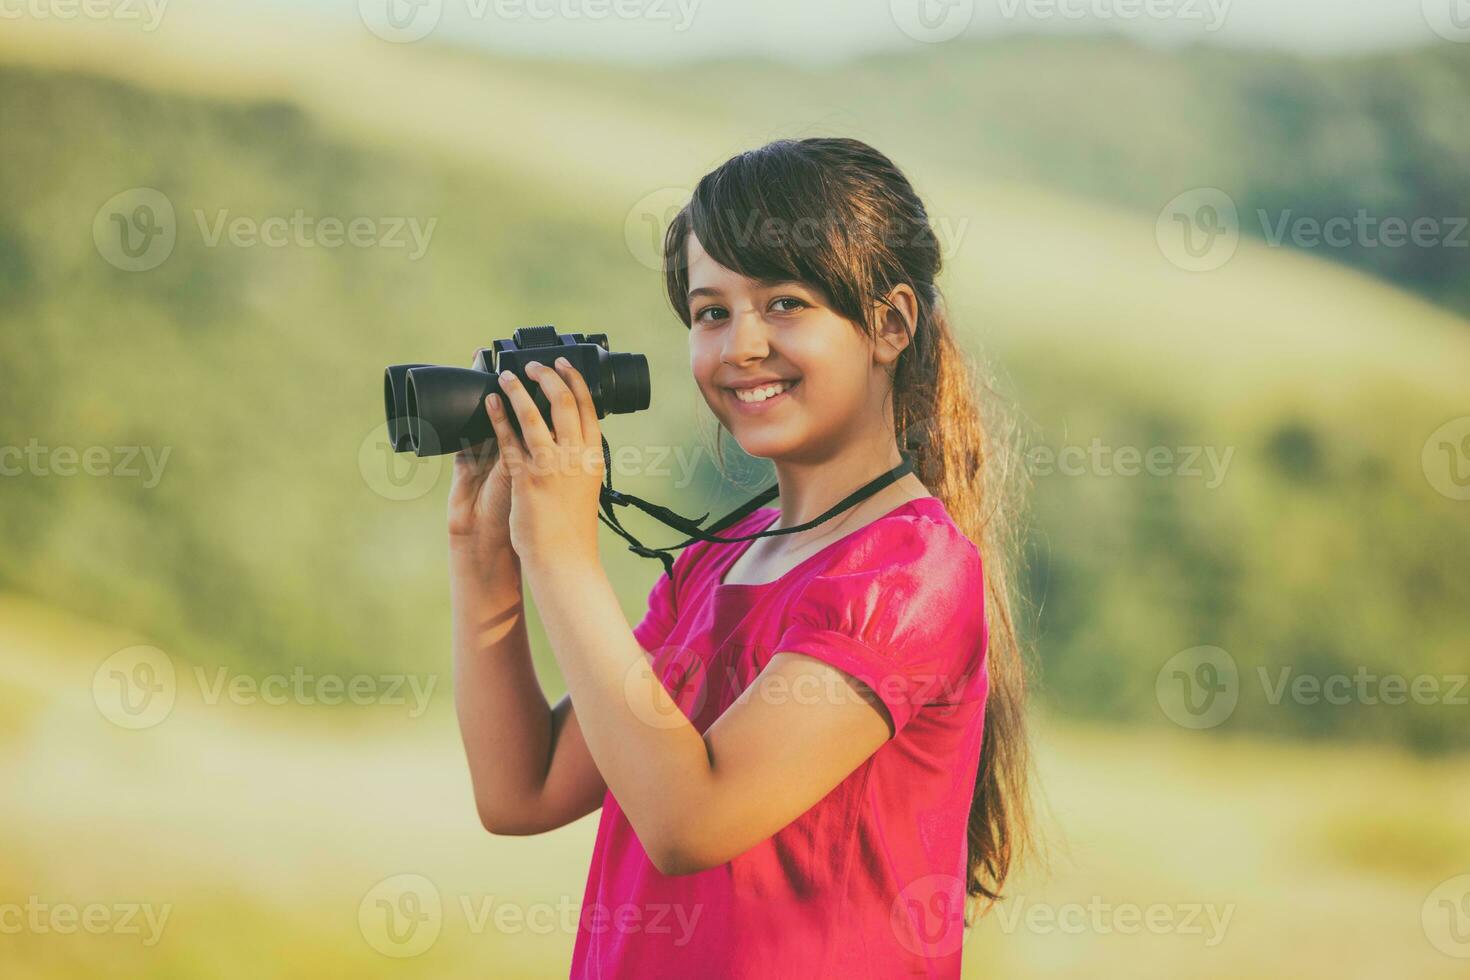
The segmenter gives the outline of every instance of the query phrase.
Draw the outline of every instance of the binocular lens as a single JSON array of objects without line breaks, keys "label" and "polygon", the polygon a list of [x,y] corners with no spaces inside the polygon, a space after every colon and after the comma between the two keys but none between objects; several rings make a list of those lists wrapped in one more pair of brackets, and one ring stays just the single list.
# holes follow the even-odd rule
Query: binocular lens
[{"label": "binocular lens", "polygon": [[408,423],[409,413],[407,402],[407,372],[414,368],[428,366],[419,364],[403,364],[387,367],[384,376],[384,397],[389,439],[395,452],[405,452],[412,448],[411,435]]},{"label": "binocular lens", "polygon": [[457,451],[492,439],[495,433],[484,407],[486,395],[499,392],[498,377],[483,371],[443,366],[419,365],[406,372],[405,395],[406,426],[410,445],[416,455],[423,457]]},{"label": "binocular lens", "polygon": [[606,412],[610,414],[625,414],[646,410],[651,402],[651,386],[648,361],[645,355],[630,353],[613,353],[608,356],[608,363],[611,370],[611,383],[606,392]]},{"label": "binocular lens", "polygon": [[[413,451],[419,457],[454,453],[493,439],[495,433],[484,407],[486,396],[500,391],[496,368],[513,370],[526,384],[548,426],[552,424],[549,402],[523,374],[528,357],[549,365],[555,355],[563,352],[587,381],[600,417],[607,414],[623,414],[646,410],[652,401],[648,359],[642,354],[608,352],[606,335],[558,334],[553,326],[518,328],[511,340],[496,340],[491,348],[480,349],[471,368],[418,364],[389,365],[384,374],[384,397],[388,436],[395,452]],[[520,425],[513,414],[508,422],[519,435]]]}]

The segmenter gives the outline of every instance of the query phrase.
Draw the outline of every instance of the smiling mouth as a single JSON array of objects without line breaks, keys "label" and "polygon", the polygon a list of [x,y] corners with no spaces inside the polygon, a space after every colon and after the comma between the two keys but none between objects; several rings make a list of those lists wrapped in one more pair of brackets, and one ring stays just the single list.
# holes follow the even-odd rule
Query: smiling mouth
[{"label": "smiling mouth", "polygon": [[781,398],[800,383],[800,378],[793,381],[780,382],[748,389],[727,389],[736,402],[743,407],[760,407]]}]

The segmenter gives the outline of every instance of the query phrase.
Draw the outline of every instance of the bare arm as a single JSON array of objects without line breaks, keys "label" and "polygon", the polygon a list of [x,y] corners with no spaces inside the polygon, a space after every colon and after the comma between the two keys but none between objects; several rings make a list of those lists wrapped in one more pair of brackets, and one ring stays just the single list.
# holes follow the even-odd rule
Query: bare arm
[{"label": "bare arm", "polygon": [[599,808],[607,788],[587,749],[569,696],[551,709],[537,679],[527,637],[519,560],[509,548],[487,565],[451,550],[451,575],[455,704],[481,824],[495,834],[527,835],[555,829]]},{"label": "bare arm", "polygon": [[650,670],[601,567],[576,569],[550,562],[527,573],[553,648],[581,711],[588,750],[629,819],[655,866],[665,874],[687,874],[723,864],[778,831],[827,795],[892,735],[891,722],[885,708],[864,684],[822,661],[794,652],[776,653],[749,689],[702,735],[691,725]]},{"label": "bare arm", "polygon": [[[595,405],[583,378],[563,358],[555,371],[534,365],[527,369],[550,401],[556,435],[555,440],[525,388],[513,375],[502,375],[500,388],[518,416],[526,443],[511,429],[505,409],[491,395],[490,414],[513,487],[514,507],[507,520],[514,551],[526,562],[526,577],[577,711],[588,751],[657,868],[667,874],[689,873],[721,864],[781,829],[831,791],[891,736],[891,719],[860,682],[811,656],[777,652],[753,684],[752,694],[733,705],[703,735],[695,729],[656,677],[628,623],[597,553],[597,501],[603,475]],[[835,696],[795,699],[782,692],[813,684]]]}]

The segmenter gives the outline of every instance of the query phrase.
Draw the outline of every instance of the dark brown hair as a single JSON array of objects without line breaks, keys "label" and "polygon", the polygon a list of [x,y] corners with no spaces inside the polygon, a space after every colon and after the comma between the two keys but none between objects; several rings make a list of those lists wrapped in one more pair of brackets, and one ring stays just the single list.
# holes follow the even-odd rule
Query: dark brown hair
[{"label": "dark brown hair", "polygon": [[1031,844],[1030,755],[1023,710],[1028,672],[1017,633],[1012,592],[1019,554],[1020,498],[1014,485],[1022,476],[1014,433],[998,400],[982,414],[981,392],[970,362],[955,342],[936,280],[943,258],[926,209],[903,173],[882,153],[860,141],[838,137],[777,141],[734,157],[704,177],[665,233],[664,258],[668,298],[689,327],[687,243],[692,231],[708,254],[727,269],[763,282],[798,280],[819,287],[836,311],[874,339],[878,325],[872,313],[896,285],[909,283],[918,297],[918,317],[910,342],[891,371],[895,437],[913,453],[917,475],[981,552],[985,571],[989,687],[980,764],[968,826],[967,894],[988,908],[998,898],[1013,862]]}]

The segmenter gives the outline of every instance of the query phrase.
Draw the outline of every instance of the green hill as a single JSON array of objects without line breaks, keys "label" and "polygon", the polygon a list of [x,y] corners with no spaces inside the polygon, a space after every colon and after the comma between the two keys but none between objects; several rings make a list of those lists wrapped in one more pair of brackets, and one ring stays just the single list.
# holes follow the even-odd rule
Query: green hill
[{"label": "green hill", "polygon": [[[1452,706],[1270,703],[1255,669],[1328,675],[1358,670],[1439,675],[1463,670],[1470,536],[1462,503],[1435,491],[1420,456],[1433,431],[1468,412],[1463,385],[1470,347],[1463,319],[1382,281],[1387,274],[1448,303],[1454,290],[1246,240],[1224,268],[1196,275],[1170,265],[1154,240],[1158,208],[1188,186],[1227,187],[1243,207],[1275,194],[1304,208],[1337,207],[1357,193],[1349,180],[1323,199],[1261,182],[1312,176],[1285,164],[1301,136],[1289,126],[1244,141],[1260,120],[1242,112],[1268,76],[1292,90],[1341,94],[1349,76],[1421,101],[1419,123],[1438,132],[1442,96],[1410,84],[1419,77],[1465,78],[1448,52],[1320,64],[1234,54],[1149,54],[1113,41],[943,47],[936,61],[873,59],[819,74],[768,64],[735,97],[717,74],[547,65],[297,30],[250,34],[182,15],[165,29],[198,35],[160,47],[120,34],[9,33],[0,43],[0,404],[6,445],[169,451],[160,477],[27,475],[0,483],[0,586],[134,628],[185,661],[416,668],[444,658],[448,640],[441,529],[447,471],[388,472],[378,439],[381,365],[400,360],[464,361],[475,347],[532,322],[607,332],[617,347],[650,354],[657,410],[605,423],[612,444],[696,446],[699,398],[687,376],[685,340],[636,237],[667,202],[659,191],[687,186],[730,153],[780,135],[847,132],[870,140],[897,158],[956,235],[946,283],[966,341],[998,358],[1043,450],[1104,445],[1228,458],[1218,480],[1175,471],[1164,477],[1035,473],[1037,638],[1048,696],[1071,712],[1160,721],[1154,678],[1174,652],[1208,643],[1231,651],[1245,682],[1229,727],[1392,738],[1429,748],[1467,740]],[[427,249],[242,245],[211,237],[221,218],[260,222],[295,216],[434,223]],[[91,234],[102,205],[131,188],[157,189],[175,211],[177,243],[156,269],[130,273],[105,261]],[[696,515],[742,499],[705,464],[686,487],[666,477],[620,477],[620,484]],[[603,549],[635,617],[658,566],[631,558],[609,534]],[[1458,158],[1395,142],[1430,168]],[[633,517],[659,543],[673,536]]]}]

